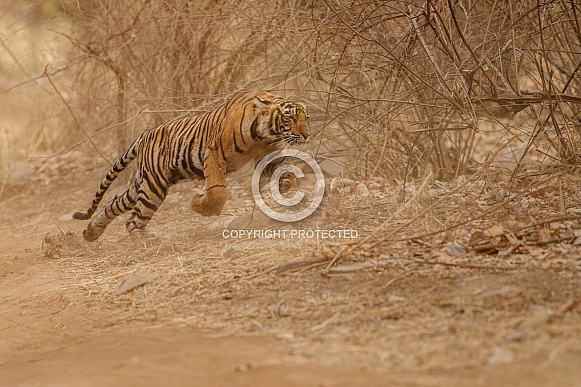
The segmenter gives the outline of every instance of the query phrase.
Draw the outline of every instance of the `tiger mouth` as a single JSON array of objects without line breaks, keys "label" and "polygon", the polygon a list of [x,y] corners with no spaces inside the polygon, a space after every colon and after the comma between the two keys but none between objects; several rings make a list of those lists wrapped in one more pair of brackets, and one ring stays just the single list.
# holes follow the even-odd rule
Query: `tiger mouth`
[{"label": "tiger mouth", "polygon": [[289,136],[287,136],[284,138],[287,143],[291,145],[300,144],[305,144],[308,140],[309,139],[303,136],[291,135]]}]

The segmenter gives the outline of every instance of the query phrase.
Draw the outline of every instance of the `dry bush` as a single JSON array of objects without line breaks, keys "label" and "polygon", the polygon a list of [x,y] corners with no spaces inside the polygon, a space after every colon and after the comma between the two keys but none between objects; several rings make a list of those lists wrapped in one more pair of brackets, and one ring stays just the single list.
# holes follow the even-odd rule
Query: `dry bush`
[{"label": "dry bush", "polygon": [[[0,4],[0,198],[10,184],[14,184],[15,177],[20,177],[32,171],[31,166],[40,162],[44,157],[70,145],[71,138],[65,135],[68,131],[69,117],[59,95],[51,85],[48,74],[43,71],[49,64],[67,62],[62,48],[67,44],[66,39],[52,32],[62,26],[62,19],[55,17],[59,9],[53,4],[45,4],[41,1],[27,2],[16,0],[8,0]],[[76,137],[77,142],[85,139],[85,135]],[[63,84],[52,78],[58,84],[57,89]]]},{"label": "dry bush", "polygon": [[205,0],[194,2],[188,0],[115,2],[103,0],[59,1],[68,24],[61,32],[73,44],[68,54],[49,64],[45,74],[59,74],[47,87],[67,96],[65,112],[70,115],[70,127],[76,128],[68,146],[75,146],[80,137],[89,138],[90,152],[112,159],[146,128],[191,111],[206,110],[239,90],[265,88],[306,100],[313,112],[313,127],[318,131],[311,144],[319,156],[344,161],[350,173],[367,177],[378,176],[403,180],[411,177],[451,178],[497,160],[496,155],[506,153],[512,158],[510,172],[517,173],[516,164],[526,160],[569,162],[576,161],[579,123],[579,76],[581,34],[579,24],[580,7],[575,1],[563,0],[545,3],[529,0],[492,1],[444,0],[410,1],[257,1]]},{"label": "dry bush", "polygon": [[[335,153],[354,157],[354,172],[367,176],[424,176],[433,172],[438,179],[465,173],[466,168],[478,166],[494,148],[477,152],[483,117],[500,125],[501,147],[515,139],[546,147],[543,152],[559,159],[572,160],[576,155],[578,101],[574,96],[579,88],[578,71],[580,38],[578,18],[579,5],[567,0],[538,5],[535,1],[484,2],[480,1],[410,1],[406,2],[342,1],[333,2],[279,1],[268,4],[256,1],[149,2],[144,0],[130,3],[97,1],[73,12],[79,30],[73,42],[86,55],[90,76],[84,85],[92,99],[109,112],[111,122],[125,122],[115,140],[122,149],[143,123],[154,125],[208,100],[221,99],[238,90],[252,88],[274,88],[307,99],[315,112],[315,125],[320,131],[317,137]],[[522,109],[527,118],[516,128],[505,121]]]}]

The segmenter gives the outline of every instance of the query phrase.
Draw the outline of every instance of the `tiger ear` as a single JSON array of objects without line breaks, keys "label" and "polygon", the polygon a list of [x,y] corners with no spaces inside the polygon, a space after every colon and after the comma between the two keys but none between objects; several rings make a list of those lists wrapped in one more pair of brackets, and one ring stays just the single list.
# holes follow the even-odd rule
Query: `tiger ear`
[{"label": "tiger ear", "polygon": [[254,97],[254,103],[257,108],[262,109],[267,109],[271,103],[271,102],[265,99],[263,99],[259,97]]}]

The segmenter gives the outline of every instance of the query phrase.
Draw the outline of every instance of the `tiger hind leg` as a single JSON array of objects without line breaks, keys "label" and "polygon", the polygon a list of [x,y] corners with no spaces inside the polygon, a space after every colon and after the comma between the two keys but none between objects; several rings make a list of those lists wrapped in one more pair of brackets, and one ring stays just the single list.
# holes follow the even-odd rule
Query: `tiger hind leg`
[{"label": "tiger hind leg", "polygon": [[126,212],[131,210],[135,207],[137,196],[137,190],[134,182],[124,193],[113,196],[108,202],[99,212],[83,232],[84,239],[90,242],[97,240],[103,233],[108,225],[118,216]]},{"label": "tiger hind leg", "polygon": [[[150,247],[154,245],[159,244],[160,240],[154,233],[145,230],[145,228],[159,207],[163,202],[166,196],[168,188],[166,187],[157,187],[155,194],[149,188],[147,192],[141,189],[140,190],[137,197],[137,202],[133,209],[131,218],[127,221],[126,226],[133,243],[137,247]],[[146,185],[148,183],[142,183]]]}]

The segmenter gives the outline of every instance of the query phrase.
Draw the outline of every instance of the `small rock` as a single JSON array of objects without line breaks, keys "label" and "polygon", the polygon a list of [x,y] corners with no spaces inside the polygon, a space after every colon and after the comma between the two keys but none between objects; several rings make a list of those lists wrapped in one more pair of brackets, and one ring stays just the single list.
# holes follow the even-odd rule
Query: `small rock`
[{"label": "small rock", "polygon": [[462,244],[458,242],[454,242],[449,244],[446,246],[446,251],[450,256],[459,257],[464,256],[467,252],[467,251],[466,247]]},{"label": "small rock", "polygon": [[115,295],[119,295],[143,285],[156,279],[159,277],[159,274],[151,273],[133,273],[126,277],[119,287],[115,292]]},{"label": "small rock", "polygon": [[357,194],[363,197],[368,197],[370,194],[366,184],[361,182],[362,183],[357,184],[356,189]]}]

